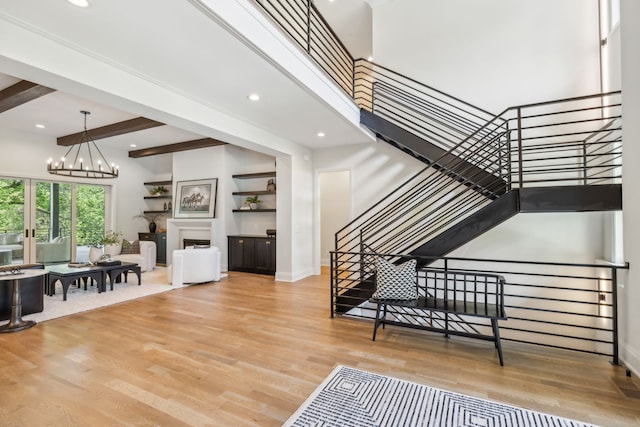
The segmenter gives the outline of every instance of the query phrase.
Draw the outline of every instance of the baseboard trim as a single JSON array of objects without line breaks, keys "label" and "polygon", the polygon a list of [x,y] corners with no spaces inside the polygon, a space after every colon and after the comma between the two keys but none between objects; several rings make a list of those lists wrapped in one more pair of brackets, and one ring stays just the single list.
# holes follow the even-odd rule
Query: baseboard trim
[{"label": "baseboard trim", "polygon": [[289,282],[295,282],[310,276],[314,275],[312,267],[305,270],[292,273],[286,273],[276,272],[275,279],[276,281]]},{"label": "baseboard trim", "polygon": [[621,346],[621,353],[620,360],[623,364],[625,368],[629,370],[639,378],[640,378],[640,355],[632,349],[627,346]]}]

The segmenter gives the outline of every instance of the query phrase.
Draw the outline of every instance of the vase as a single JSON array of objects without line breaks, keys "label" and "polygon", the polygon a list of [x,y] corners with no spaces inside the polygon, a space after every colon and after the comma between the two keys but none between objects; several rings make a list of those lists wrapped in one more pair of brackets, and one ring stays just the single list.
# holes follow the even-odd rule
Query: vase
[{"label": "vase", "polygon": [[151,233],[155,233],[157,225],[155,222],[151,221],[149,224],[149,232]]},{"label": "vase", "polygon": [[121,252],[121,245],[122,244],[119,243],[115,244],[105,244],[104,247],[104,254],[110,255],[112,257],[120,254]]},{"label": "vase", "polygon": [[100,260],[100,259],[103,254],[102,249],[98,247],[92,246],[91,245],[89,252],[88,258],[91,263],[95,263]]}]

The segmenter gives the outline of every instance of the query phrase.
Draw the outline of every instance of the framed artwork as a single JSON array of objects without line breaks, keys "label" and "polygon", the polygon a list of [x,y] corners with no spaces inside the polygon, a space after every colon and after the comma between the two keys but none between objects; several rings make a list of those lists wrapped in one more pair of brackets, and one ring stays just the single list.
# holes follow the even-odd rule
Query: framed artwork
[{"label": "framed artwork", "polygon": [[215,218],[215,209],[217,190],[217,178],[210,179],[183,181],[178,181],[176,185],[176,191],[174,205],[174,218]]}]

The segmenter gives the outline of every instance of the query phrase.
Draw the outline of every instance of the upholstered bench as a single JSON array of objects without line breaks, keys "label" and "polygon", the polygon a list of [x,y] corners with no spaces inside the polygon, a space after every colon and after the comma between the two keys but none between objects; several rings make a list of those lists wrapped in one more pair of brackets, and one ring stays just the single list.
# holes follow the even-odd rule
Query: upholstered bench
[{"label": "upholstered bench", "polygon": [[[498,353],[500,365],[504,366],[498,321],[507,319],[504,307],[504,278],[498,275],[464,271],[457,271],[434,269],[419,269],[414,273],[410,270],[415,268],[415,260],[409,261],[409,265],[394,266],[383,260],[376,262],[377,278],[376,291],[370,301],[376,305],[376,311],[373,336],[375,342],[377,329],[386,324],[444,333],[445,338],[454,335],[493,341]],[[491,334],[482,333],[476,325],[469,326],[472,318],[485,318],[490,320]],[[454,328],[463,323],[468,327]]]}]

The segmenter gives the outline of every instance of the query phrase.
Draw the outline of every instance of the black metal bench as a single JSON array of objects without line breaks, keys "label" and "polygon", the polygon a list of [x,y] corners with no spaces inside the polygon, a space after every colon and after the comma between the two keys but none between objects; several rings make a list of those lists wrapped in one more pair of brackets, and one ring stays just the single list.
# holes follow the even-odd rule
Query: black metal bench
[{"label": "black metal bench", "polygon": [[[444,333],[445,337],[455,335],[493,341],[498,352],[500,363],[503,367],[503,358],[499,332],[498,320],[507,320],[504,308],[504,278],[498,275],[470,272],[433,269],[419,269],[417,273],[417,284],[419,296],[417,300],[405,300],[369,299],[376,304],[376,315],[372,341],[375,341],[378,326],[387,324]],[[492,335],[482,333],[473,325],[465,320],[466,317],[490,318]],[[402,307],[402,311],[390,311],[387,307]],[[450,323],[464,326],[464,328],[452,329]],[[435,317],[434,312],[442,313],[441,317]],[[388,318],[388,314],[393,314],[392,318]],[[425,310],[428,314],[424,315]]]}]

